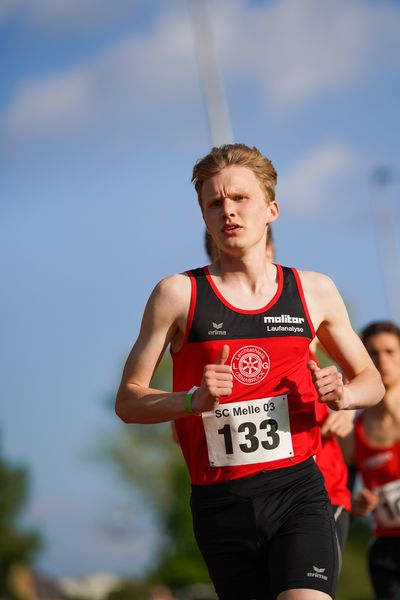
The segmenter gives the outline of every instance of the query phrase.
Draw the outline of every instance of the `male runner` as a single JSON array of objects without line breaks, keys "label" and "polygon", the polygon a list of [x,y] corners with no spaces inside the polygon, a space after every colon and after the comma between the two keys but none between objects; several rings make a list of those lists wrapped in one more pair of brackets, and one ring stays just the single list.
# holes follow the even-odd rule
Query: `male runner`
[{"label": "male runner", "polygon": [[[333,517],[320,472],[312,457],[319,450],[320,434],[314,411],[316,397],[336,410],[374,405],[384,394],[380,376],[351,325],[342,299],[332,281],[324,275],[273,265],[265,254],[267,228],[280,214],[275,197],[276,172],[271,162],[256,149],[236,144],[214,148],[193,168],[193,179],[204,221],[219,250],[219,260],[208,267],[165,278],[154,288],[144,313],[140,334],[127,360],[116,402],[116,412],[125,422],[154,423],[175,419],[177,433],[192,479],[191,504],[195,534],[220,600],[322,600],[334,597],[338,564]],[[160,358],[170,343],[173,362],[173,393],[152,389],[148,385]],[[349,382],[345,384],[336,367],[319,368],[309,360],[309,346],[315,332],[331,356],[340,364]]]},{"label": "male runner", "polygon": [[[347,539],[350,524],[351,494],[348,484],[348,471],[338,439],[346,438],[353,430],[355,411],[330,411],[325,403],[317,401],[315,407],[317,420],[321,428],[321,448],[315,456],[315,460],[324,476],[325,487],[332,505],[339,545],[342,556]],[[206,230],[205,235],[205,249],[210,260],[215,262],[219,257],[218,249],[210,235]],[[275,261],[275,246],[272,233],[272,225],[267,228],[266,247],[266,255],[268,260]],[[317,363],[316,353],[318,348],[324,352],[316,337],[310,345],[310,358]],[[178,441],[176,434],[175,427],[173,427],[174,439]]]},{"label": "male runner", "polygon": [[374,322],[363,330],[361,336],[370,355],[381,375],[385,388],[385,394],[382,402],[363,411],[356,421],[354,433],[355,451],[354,455],[357,472],[361,475],[365,486],[354,500],[353,509],[354,514],[364,515],[374,511],[374,538],[368,552],[369,573],[377,600],[400,600],[400,328],[392,322]]}]

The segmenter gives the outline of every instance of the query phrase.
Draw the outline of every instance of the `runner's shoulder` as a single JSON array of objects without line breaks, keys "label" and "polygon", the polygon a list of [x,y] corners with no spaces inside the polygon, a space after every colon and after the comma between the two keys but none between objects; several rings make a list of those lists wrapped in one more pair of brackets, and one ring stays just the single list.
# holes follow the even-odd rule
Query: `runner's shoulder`
[{"label": "runner's shoulder", "polygon": [[298,270],[298,271],[305,293],[315,297],[322,297],[320,298],[329,297],[333,293],[337,294],[338,292],[337,288],[333,280],[327,275],[319,272]]},{"label": "runner's shoulder", "polygon": [[183,310],[187,310],[188,303],[190,302],[191,286],[189,277],[184,273],[179,273],[168,276],[159,281],[153,289],[149,302],[156,306],[162,305],[169,310],[178,314]]}]

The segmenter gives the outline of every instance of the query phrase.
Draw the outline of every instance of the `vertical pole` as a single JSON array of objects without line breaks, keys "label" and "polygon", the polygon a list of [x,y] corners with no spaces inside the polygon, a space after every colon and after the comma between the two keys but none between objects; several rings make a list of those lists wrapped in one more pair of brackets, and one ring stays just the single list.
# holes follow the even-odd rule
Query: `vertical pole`
[{"label": "vertical pole", "polygon": [[374,223],[378,241],[378,246],[384,283],[384,290],[389,318],[397,323],[400,323],[400,262],[396,225],[394,216],[392,213],[388,196],[388,187],[395,179],[395,174],[393,169],[388,166],[382,166],[373,170],[374,197],[372,198]]},{"label": "vertical pole", "polygon": [[199,67],[201,84],[204,96],[208,118],[208,122],[212,143],[217,146],[228,143],[232,143],[233,138],[231,125],[221,76],[216,53],[211,22],[209,17],[207,0],[189,0],[190,4],[196,51]]}]

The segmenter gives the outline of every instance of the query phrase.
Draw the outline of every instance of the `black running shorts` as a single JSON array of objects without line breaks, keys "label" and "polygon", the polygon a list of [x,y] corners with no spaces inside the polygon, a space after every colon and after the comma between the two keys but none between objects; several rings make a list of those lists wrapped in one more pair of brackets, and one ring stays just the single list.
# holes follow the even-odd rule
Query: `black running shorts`
[{"label": "black running shorts", "polygon": [[400,599],[400,537],[382,537],[374,539],[369,549],[368,557],[369,569],[372,585],[377,599]]},{"label": "black running shorts", "polygon": [[338,568],[338,553],[334,518],[321,473],[311,457],[299,465],[271,471],[263,471],[256,476],[205,486],[192,486],[191,504],[195,536],[220,600],[274,600],[283,590],[303,588],[320,590],[334,598]]}]

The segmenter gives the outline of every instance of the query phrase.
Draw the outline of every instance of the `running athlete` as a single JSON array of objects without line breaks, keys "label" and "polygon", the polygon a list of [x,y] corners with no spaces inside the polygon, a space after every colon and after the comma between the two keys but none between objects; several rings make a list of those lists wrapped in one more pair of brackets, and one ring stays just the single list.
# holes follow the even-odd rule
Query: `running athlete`
[{"label": "running athlete", "polygon": [[[358,336],[353,331],[343,302],[333,282],[326,276],[271,264],[265,253],[267,226],[278,218],[279,208],[275,198],[276,172],[271,162],[255,148],[234,144],[214,148],[193,167],[193,179],[204,221],[219,251],[219,259],[209,266],[164,278],[154,289],[146,307],[139,336],[127,360],[116,402],[116,413],[127,423],[154,423],[173,420],[192,481],[191,503],[195,535],[220,600],[322,600],[334,597],[338,566],[338,558],[333,517],[321,474],[312,457],[320,447],[320,432],[314,410],[316,398],[336,410],[374,405],[385,393],[379,375]],[[168,344],[173,358],[173,393],[149,388],[154,370]],[[348,384],[334,366],[320,368],[309,358],[309,345],[316,332],[327,351],[344,370]]]},{"label": "running athlete", "polygon": [[[348,471],[338,439],[346,438],[353,430],[355,411],[330,411],[326,404],[317,401],[315,407],[317,420],[321,428],[321,448],[314,457],[323,475],[326,489],[332,505],[337,535],[342,556],[347,539],[350,522],[351,500],[351,492],[348,486]],[[272,233],[272,225],[267,228],[266,247],[267,260],[275,261],[275,246]],[[215,261],[219,258],[218,250],[207,230],[205,236],[205,248],[209,258]],[[318,348],[326,354],[316,336],[310,345],[310,358],[317,363],[316,353]],[[178,442],[174,426],[174,439]]]},{"label": "running athlete", "polygon": [[365,488],[360,491],[353,503],[353,512],[361,516],[374,511],[374,538],[368,552],[368,561],[369,571],[376,598],[380,600],[400,600],[400,328],[392,322],[374,322],[364,329],[361,335],[365,345],[380,373],[385,387],[385,393],[382,403],[363,411],[356,421],[354,433],[354,458],[357,471],[362,477]]}]

